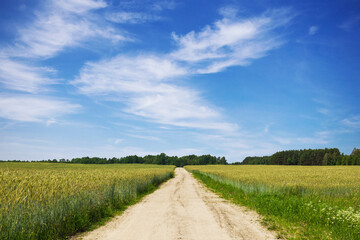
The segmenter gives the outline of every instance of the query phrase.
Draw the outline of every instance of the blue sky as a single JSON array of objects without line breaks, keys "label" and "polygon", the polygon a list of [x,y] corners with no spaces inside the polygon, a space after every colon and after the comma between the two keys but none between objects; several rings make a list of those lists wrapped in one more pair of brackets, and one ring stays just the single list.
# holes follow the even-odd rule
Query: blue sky
[{"label": "blue sky", "polygon": [[354,147],[360,147],[360,0],[320,1],[272,1],[264,0],[234,1],[176,1],[164,0],[154,1],[62,0],[14,0],[0,2],[0,159],[34,160],[88,156],[115,157],[135,154],[140,155],[164,153],[169,155],[210,154],[226,157],[229,162],[242,161],[245,156],[268,155],[280,150],[312,148],[336,147],[348,155]]}]

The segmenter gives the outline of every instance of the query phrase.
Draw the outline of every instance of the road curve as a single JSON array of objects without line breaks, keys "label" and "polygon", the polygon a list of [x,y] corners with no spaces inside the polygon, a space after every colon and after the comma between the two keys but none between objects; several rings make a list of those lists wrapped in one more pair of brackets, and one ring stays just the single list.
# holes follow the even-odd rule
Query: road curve
[{"label": "road curve", "polygon": [[140,202],[130,207],[120,216],[116,217],[104,226],[92,231],[73,238],[73,239],[96,240],[174,240],[178,239],[191,240],[217,240],[246,239],[253,240],[276,239],[274,234],[263,227],[258,222],[257,215],[253,212],[232,204],[225,200],[220,198],[195,180],[192,175],[182,168],[176,168],[175,173],[175,177],[164,184],[156,191],[146,197]]}]

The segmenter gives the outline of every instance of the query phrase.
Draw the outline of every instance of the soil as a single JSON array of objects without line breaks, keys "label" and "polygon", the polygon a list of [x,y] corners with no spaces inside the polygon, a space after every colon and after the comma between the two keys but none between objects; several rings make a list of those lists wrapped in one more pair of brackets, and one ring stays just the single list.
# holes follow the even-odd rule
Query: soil
[{"label": "soil", "polygon": [[254,212],[233,204],[228,201],[221,198],[198,182],[189,172],[182,168],[176,168],[175,173],[175,177],[162,185],[158,190],[147,196],[140,202],[130,207],[121,215],[116,217],[106,224],[93,231],[71,238],[74,239],[95,240],[93,239],[110,240],[175,240],[179,239],[190,240],[219,240],[242,239],[257,240],[276,239],[275,234],[264,227],[259,223],[259,216]]}]

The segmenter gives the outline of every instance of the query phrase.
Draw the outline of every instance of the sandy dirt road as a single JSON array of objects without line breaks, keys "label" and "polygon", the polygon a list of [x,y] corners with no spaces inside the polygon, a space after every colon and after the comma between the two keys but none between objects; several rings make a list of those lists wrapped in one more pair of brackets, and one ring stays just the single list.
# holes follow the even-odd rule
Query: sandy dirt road
[{"label": "sandy dirt road", "polygon": [[108,240],[175,240],[179,239],[190,240],[219,240],[242,239],[256,240],[275,239],[275,235],[260,225],[257,220],[257,215],[253,212],[247,211],[243,208],[232,204],[225,200],[220,198],[194,179],[192,175],[182,168],[177,168],[175,177],[164,184],[157,190],[144,198],[141,202],[128,208],[121,216],[116,217],[105,225],[91,232],[72,238],[77,239],[91,240],[95,239]]}]

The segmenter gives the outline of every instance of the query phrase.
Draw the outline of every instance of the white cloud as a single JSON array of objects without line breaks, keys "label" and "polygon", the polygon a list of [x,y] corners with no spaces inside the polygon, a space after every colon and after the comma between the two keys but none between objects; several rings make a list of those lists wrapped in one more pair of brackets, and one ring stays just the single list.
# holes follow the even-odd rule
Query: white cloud
[{"label": "white cloud", "polygon": [[48,85],[56,83],[56,80],[48,76],[56,72],[54,69],[46,67],[41,67],[33,66],[29,64],[25,64],[18,61],[13,61],[7,58],[0,58],[0,81],[6,88],[16,90],[32,93],[40,92],[38,91],[43,90],[43,85]]},{"label": "white cloud", "polygon": [[171,10],[175,8],[177,4],[176,5],[176,1],[168,0],[160,0],[156,1],[152,1],[152,4],[151,9],[154,11],[160,11],[167,10],[167,9]]},{"label": "white cloud", "polygon": [[161,139],[157,137],[153,136],[145,135],[132,134],[128,134],[126,135],[134,138],[135,138],[147,140],[152,141],[161,141]]},{"label": "white cloud", "polygon": [[119,12],[108,14],[106,17],[107,20],[117,23],[127,23],[136,24],[160,20],[161,18],[160,16],[154,15],[149,14],[140,12],[128,12],[122,11],[124,12]]},{"label": "white cloud", "polygon": [[73,84],[79,88],[80,92],[90,95],[105,95],[115,97],[126,104],[126,107],[121,110],[162,124],[167,124],[180,127],[229,130],[237,127],[235,125],[220,121],[221,117],[220,113],[213,108],[210,104],[203,100],[199,92],[191,89],[173,84],[172,80],[181,76],[187,76],[187,70],[179,66],[175,63],[165,57],[149,55],[143,55],[135,57],[118,56],[111,59],[105,60],[95,63],[87,63],[80,73],[78,78],[73,81]]},{"label": "white cloud", "polygon": [[91,38],[107,38],[113,41],[129,40],[127,38],[116,32],[116,30],[110,26],[104,23],[106,22],[90,11],[106,7],[106,4],[102,1],[93,1],[75,0],[57,1],[53,0],[47,5],[43,11],[36,12],[34,22],[25,26],[19,30],[19,36],[16,40],[16,46],[6,50],[8,56],[35,57],[47,58],[52,57],[67,47],[78,46],[81,42],[86,41]]},{"label": "white cloud", "polygon": [[278,137],[280,136],[273,137],[274,140],[279,143],[283,145],[292,145],[292,146],[296,145],[307,146],[311,146],[315,144],[318,145],[324,145],[330,143],[330,137],[331,133],[327,131],[320,131],[313,133],[312,136],[298,137]]},{"label": "white cloud", "polygon": [[45,97],[34,96],[30,95],[14,95],[10,96],[4,95],[0,95],[0,117],[8,119],[17,121],[30,122],[43,122],[49,124],[54,123],[56,118],[64,115],[74,113],[78,111],[81,105],[76,104],[72,104],[66,101]]},{"label": "white cloud", "polygon": [[350,32],[358,25],[359,25],[360,19],[360,14],[353,16],[349,18],[340,25],[339,24],[339,28],[340,28],[345,31]]},{"label": "white cloud", "polygon": [[318,112],[325,115],[329,115],[330,114],[330,110],[326,108],[321,108],[317,110]]},{"label": "white cloud", "polygon": [[271,126],[272,125],[274,124],[270,123],[266,125],[264,129],[264,133],[268,133]]},{"label": "white cloud", "polygon": [[[262,23],[258,21],[232,22],[224,18],[223,20],[216,22],[214,28],[207,26],[201,32],[197,33],[193,31],[183,36],[178,36],[173,32],[173,38],[178,44],[180,49],[172,54],[176,59],[194,62],[209,59],[217,59],[225,57],[232,52],[232,48],[239,42],[254,38],[257,32],[258,25]],[[224,49],[224,47],[229,47],[229,49]]]},{"label": "white cloud", "polygon": [[118,144],[123,142],[124,140],[125,139],[121,139],[117,138],[118,139],[114,139],[113,143],[114,141],[114,144]]},{"label": "white cloud", "polygon": [[360,115],[356,115],[358,116],[354,116],[347,118],[344,119],[340,122],[343,124],[347,126],[347,127],[356,128],[360,128]]},{"label": "white cloud", "polygon": [[256,59],[265,56],[268,51],[281,45],[282,41],[275,37],[272,31],[279,27],[286,25],[290,21],[291,17],[288,9],[280,9],[267,12],[263,15],[255,18],[241,19],[234,17],[235,13],[225,9],[223,11],[224,18],[216,22],[211,26],[207,26],[197,33],[193,31],[181,36],[179,36],[174,33],[172,35],[174,40],[180,48],[170,55],[175,59],[188,62],[196,66],[198,73],[209,73],[218,72],[230,66],[243,66],[248,64],[252,59]]},{"label": "white cloud", "polygon": [[159,0],[154,1],[152,0],[132,0],[130,1],[120,1],[117,6],[119,10],[112,12],[111,10],[105,14],[105,18],[109,21],[122,24],[139,24],[147,22],[152,22],[166,19],[166,17],[161,16],[160,13],[165,10],[170,10],[174,9],[177,5],[175,1]]},{"label": "white cloud", "polygon": [[238,134],[230,135],[218,135],[204,134],[200,134],[197,136],[200,140],[201,141],[207,141],[207,142],[212,144],[218,148],[225,149],[223,150],[236,149],[249,149],[252,147],[250,138],[241,134],[236,133]]},{"label": "white cloud", "polygon": [[165,10],[170,10],[174,9],[177,5],[175,1],[161,0],[155,0],[157,1],[149,0],[132,0],[130,1],[121,1],[119,4],[120,11],[114,12],[110,12],[106,14],[106,19],[112,22],[126,24],[124,23],[133,24],[137,24],[162,20],[167,19],[160,15],[160,13]]},{"label": "white cloud", "polygon": [[178,43],[178,49],[166,55],[144,54],[133,57],[119,55],[113,58],[86,64],[80,72],[79,76],[72,82],[82,93],[89,95],[105,95],[109,99],[123,102],[126,106],[121,110],[158,123],[188,128],[209,129],[228,131],[237,131],[237,125],[223,121],[223,117],[220,111],[203,99],[200,92],[174,83],[181,77],[186,77],[195,73],[206,73],[217,72],[231,66],[248,64],[250,60],[264,56],[268,51],[280,45],[281,41],[270,32],[275,29],[288,23],[291,18],[286,8],[267,12],[260,17],[247,19],[239,19],[228,14],[229,10],[224,11],[225,17],[217,22],[212,26],[206,26],[200,33],[191,32],[183,36],[173,35],[174,40]]},{"label": "white cloud", "polygon": [[18,29],[18,33],[13,45],[1,48],[0,51],[0,82],[7,88],[32,93],[40,92],[48,89],[48,85],[58,82],[58,79],[53,78],[54,69],[46,67],[41,67],[39,63],[34,62],[34,58],[43,59],[54,57],[61,51],[68,47],[79,46],[84,42],[88,41],[95,38],[106,38],[113,42],[124,40],[130,40],[120,34],[97,15],[91,11],[103,8],[107,6],[105,2],[101,0],[68,0],[60,1],[52,0],[44,4],[43,8],[34,13],[34,21],[23,26]]},{"label": "white cloud", "polygon": [[238,11],[238,8],[234,6],[226,6],[219,9],[219,14],[223,16],[225,18],[235,19],[237,15]]},{"label": "white cloud", "polygon": [[88,11],[97,9],[104,8],[107,6],[106,2],[102,0],[64,0],[58,1],[54,0],[52,2],[56,8],[60,8],[61,9],[68,12],[83,13]]},{"label": "white cloud", "polygon": [[27,57],[52,57],[68,46],[75,46],[86,36],[94,35],[93,29],[90,27],[89,23],[83,20],[79,22],[75,22],[75,19],[70,20],[71,16],[66,18],[58,13],[53,15],[45,16],[39,16],[36,22],[32,25],[19,31],[20,36],[17,51],[12,54]]},{"label": "white cloud", "polygon": [[283,145],[288,145],[292,143],[293,143],[292,139],[283,137],[274,137],[273,139],[277,142]]},{"label": "white cloud", "polygon": [[215,118],[220,115],[210,107],[207,106],[205,102],[200,97],[198,93],[192,90],[169,85],[160,85],[160,92],[143,93],[143,96],[137,96],[130,101],[130,107],[125,110],[137,115],[149,118],[157,119],[162,122],[166,123],[169,121],[179,120],[178,125],[185,125],[186,123],[181,124],[181,120],[193,118],[194,119],[202,119]]},{"label": "white cloud", "polygon": [[308,31],[308,32],[309,35],[313,35],[317,33],[319,29],[319,27],[317,26],[311,26]]},{"label": "white cloud", "polygon": [[138,11],[140,10],[145,11],[160,12],[166,10],[170,10],[174,9],[177,5],[177,1],[167,0],[123,0],[118,3],[119,7],[123,9],[134,10],[134,9]]},{"label": "white cloud", "polygon": [[143,55],[135,57],[128,57],[120,55],[113,58],[86,64],[81,70],[78,78],[72,83],[77,86],[82,93],[99,95],[111,93],[162,93],[173,92],[171,86],[164,83],[176,77],[186,75],[186,69],[181,68],[175,63],[167,59],[161,57],[149,55]]}]

